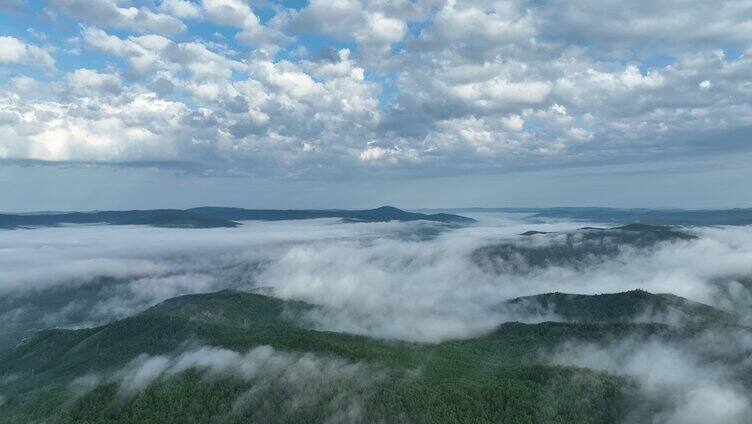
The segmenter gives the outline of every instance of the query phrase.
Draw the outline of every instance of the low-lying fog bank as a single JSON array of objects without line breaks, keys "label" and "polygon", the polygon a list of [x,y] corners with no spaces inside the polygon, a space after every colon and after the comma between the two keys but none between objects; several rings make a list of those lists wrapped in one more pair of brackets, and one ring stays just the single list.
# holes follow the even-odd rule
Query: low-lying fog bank
[{"label": "low-lying fog bank", "polygon": [[[332,220],[285,222],[249,222],[235,229],[162,229],[134,226],[79,226],[0,232],[0,292],[4,297],[1,314],[7,328],[29,322],[38,327],[87,325],[133,314],[170,297],[191,293],[216,291],[227,288],[258,289],[286,299],[296,299],[328,307],[307,317],[318,328],[388,338],[422,341],[435,341],[479,335],[508,320],[536,320],[529,317],[512,316],[498,305],[511,298],[550,292],[593,294],[642,289],[656,293],[670,293],[746,315],[752,302],[748,277],[752,275],[752,227],[686,229],[698,238],[661,240],[644,245],[609,235],[593,239],[557,233],[520,236],[525,231],[571,232],[585,224],[565,221],[526,222],[523,215],[478,215],[479,224],[457,229],[427,222],[347,224]],[[488,266],[482,255],[494,255],[493,246],[504,245],[505,257],[493,259],[509,266]]]},{"label": "low-lying fog bank", "polygon": [[[616,230],[580,229],[596,224],[567,221],[531,221],[523,215],[478,215],[478,224],[460,227],[429,222],[352,224],[334,220],[247,222],[237,228],[171,229],[136,226],[76,226],[0,232],[0,348],[10,346],[39,328],[91,326],[135,314],[164,300],[186,294],[218,291],[224,289],[256,290],[280,298],[320,305],[298,317],[304,327],[390,339],[433,343],[488,334],[504,322],[585,321],[606,313],[608,297],[592,300],[556,295],[509,300],[554,292],[584,294],[616,293],[640,289],[652,293],[668,293],[719,308],[722,312],[670,296],[654,296],[639,290],[618,299],[637,306],[657,300],[664,303],[606,318],[612,321],[653,322],[689,329],[676,339],[653,335],[596,343],[571,340],[530,360],[553,364],[585,367],[630,377],[636,384],[636,406],[629,419],[639,423],[650,417],[669,423],[713,422],[739,424],[752,412],[749,375],[752,338],[744,326],[752,322],[752,227],[683,228],[671,229],[632,227]],[[119,374],[81,376],[72,387],[76,390],[92,389],[104,378],[117,382],[124,396],[160,376],[191,368],[211,374],[229,371],[227,364],[255,363],[263,349],[242,354],[221,349],[205,349],[179,356],[139,356]],[[301,364],[360,371],[362,365],[277,353],[273,358],[284,357],[286,373]],[[706,317],[715,322],[731,322],[736,322],[720,330],[690,330]],[[589,318],[579,310],[580,301],[596,305]],[[357,412],[358,404],[342,408]]]}]

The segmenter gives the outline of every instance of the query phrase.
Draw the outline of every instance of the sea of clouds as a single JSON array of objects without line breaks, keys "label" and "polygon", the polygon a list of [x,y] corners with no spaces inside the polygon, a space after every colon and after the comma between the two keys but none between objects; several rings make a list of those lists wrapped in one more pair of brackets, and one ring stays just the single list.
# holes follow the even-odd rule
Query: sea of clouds
[{"label": "sea of clouds", "polygon": [[571,231],[585,224],[565,221],[534,222],[519,215],[481,215],[479,225],[456,229],[425,222],[401,223],[345,224],[334,220],[271,222],[248,222],[236,229],[168,229],[133,226],[76,226],[0,232],[0,293],[5,299],[0,315],[11,321],[33,316],[39,299],[49,297],[67,300],[35,318],[38,327],[86,325],[134,314],[166,299],[185,294],[217,291],[226,288],[261,290],[282,298],[300,300],[324,306],[307,316],[308,324],[322,329],[351,332],[375,337],[431,342],[476,336],[491,330],[501,322],[516,319],[498,305],[511,298],[550,292],[592,294],[641,289],[656,293],[670,293],[747,315],[752,296],[744,279],[752,275],[752,227],[687,229],[699,238],[664,242],[648,248],[620,245],[616,255],[595,258],[585,267],[562,264],[505,271],[481,266],[474,256],[479,248],[500,243],[539,248],[563,243],[560,235],[517,236],[524,231]]},{"label": "sea of clouds", "polygon": [[[0,313],[7,327],[15,321],[22,327],[86,326],[134,314],[168,298],[191,293],[211,292],[229,288],[262,291],[282,298],[300,300],[323,306],[302,317],[306,327],[427,343],[487,334],[502,322],[514,320],[540,321],[555,318],[548,314],[526,318],[499,306],[511,298],[550,292],[593,294],[642,289],[656,293],[671,293],[733,312],[751,323],[752,227],[686,228],[696,239],[665,241],[646,248],[620,244],[613,254],[587,258],[587,267],[564,262],[546,266],[485,267],[477,261],[478,248],[502,244],[538,249],[565,243],[561,235],[519,236],[527,230],[566,232],[587,225],[579,222],[531,220],[522,215],[477,215],[478,225],[456,228],[428,222],[347,224],[334,220],[274,222],[247,222],[235,229],[168,229],[133,226],[76,226],[0,231]],[[661,339],[628,339],[606,344],[567,343],[541,359],[550,363],[588,367],[632,377],[644,399],[662,400],[652,411],[655,422],[684,423],[702,422],[741,423],[752,413],[751,393],[738,376],[752,372],[752,339],[747,332],[715,334],[704,333],[680,342]],[[118,376],[122,394],[142,387],[153,379],[193,367],[209,375],[257,362],[262,351],[243,354],[207,347],[173,357],[138,357]],[[59,302],[39,312],[40,305],[49,305],[52,298]]]}]

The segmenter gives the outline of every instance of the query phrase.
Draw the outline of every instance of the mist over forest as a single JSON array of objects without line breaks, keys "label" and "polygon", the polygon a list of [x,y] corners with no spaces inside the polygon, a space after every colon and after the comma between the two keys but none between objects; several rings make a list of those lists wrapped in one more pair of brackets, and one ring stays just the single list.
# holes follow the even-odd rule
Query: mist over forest
[{"label": "mist over forest", "polygon": [[752,12],[750,0],[0,0],[0,424],[366,423],[643,424],[752,424]]},{"label": "mist over forest", "polygon": [[[161,419],[173,404],[172,391],[203,407],[201,418],[229,422],[246,420],[346,422],[448,420],[457,413],[481,422],[515,418],[518,422],[743,423],[752,413],[752,363],[752,228],[745,226],[662,226],[589,222],[524,213],[477,212],[466,215],[476,220],[460,224],[428,221],[352,222],[336,218],[284,221],[241,221],[239,226],[226,228],[167,228],[138,225],[63,225],[0,231],[0,348],[0,413],[8,422]],[[461,399],[481,403],[473,408]]]}]

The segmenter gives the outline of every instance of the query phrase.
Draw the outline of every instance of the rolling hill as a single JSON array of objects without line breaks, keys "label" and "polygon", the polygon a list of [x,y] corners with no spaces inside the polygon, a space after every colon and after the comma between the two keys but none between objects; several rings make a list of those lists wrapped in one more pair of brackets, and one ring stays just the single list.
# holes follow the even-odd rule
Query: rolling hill
[{"label": "rolling hill", "polygon": [[245,220],[279,221],[288,220],[300,220],[326,218],[339,218],[352,222],[416,221],[421,220],[458,224],[473,223],[474,219],[452,214],[428,214],[409,212],[389,206],[366,210],[257,210],[237,208],[211,207],[201,207],[184,210],[172,209],[56,213],[24,214],[0,214],[0,228],[7,229],[52,226],[65,224],[147,225],[157,227],[182,228],[201,228],[234,227],[240,224],[234,221]]},{"label": "rolling hill", "polygon": [[709,325],[714,323],[733,322],[735,317],[727,313],[701,303],[691,301],[672,294],[653,294],[643,290],[633,290],[627,292],[592,295],[584,295],[560,293],[549,293],[522,297],[513,299],[500,306],[501,309],[510,308],[523,315],[550,317],[567,322],[592,323],[634,322],[649,322],[681,324]]},{"label": "rolling hill", "polygon": [[480,266],[496,272],[521,272],[553,266],[566,266],[576,269],[582,269],[618,256],[626,248],[644,250],[652,248],[659,243],[692,240],[697,238],[680,228],[648,225],[635,223],[623,226],[608,228],[583,227],[575,231],[562,233],[531,231],[521,234],[522,238],[518,240],[505,240],[478,248],[472,254],[473,261]]},{"label": "rolling hill", "polygon": [[[356,421],[420,422],[599,423],[621,422],[634,395],[630,380],[586,369],[547,365],[543,354],[565,341],[595,342],[631,337],[681,338],[686,329],[658,323],[631,320],[638,314],[636,306],[674,305],[707,326],[707,318],[727,318],[725,313],[675,297],[638,291],[612,295],[582,296],[554,293],[533,299],[567,317],[571,322],[546,322],[539,324],[505,323],[486,336],[433,344],[399,342],[307,329],[299,317],[317,306],[245,292],[227,290],[217,293],[181,296],[162,303],[138,315],[98,327],[75,330],[52,329],[40,332],[0,354],[0,395],[4,401],[0,421],[17,423],[48,419],[52,422],[183,422],[192,421],[233,422],[318,422],[337,421],[336,414],[346,409],[356,415]],[[236,370],[217,358],[240,358]],[[278,370],[275,378],[266,377],[268,367]],[[274,408],[265,403],[272,400],[288,407]],[[509,302],[530,304],[532,297]],[[293,381],[280,377],[295,372]],[[263,390],[262,398],[248,395]],[[302,379],[307,382],[301,386],[291,383]],[[733,325],[715,320],[716,325]]]}]

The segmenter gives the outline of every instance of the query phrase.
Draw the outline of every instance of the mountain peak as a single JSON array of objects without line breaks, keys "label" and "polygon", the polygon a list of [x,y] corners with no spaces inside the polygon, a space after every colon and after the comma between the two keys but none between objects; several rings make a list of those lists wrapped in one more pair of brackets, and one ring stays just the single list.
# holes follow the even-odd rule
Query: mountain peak
[{"label": "mountain peak", "polygon": [[393,206],[385,205],[371,210],[373,211],[386,212],[407,212],[403,210]]}]

